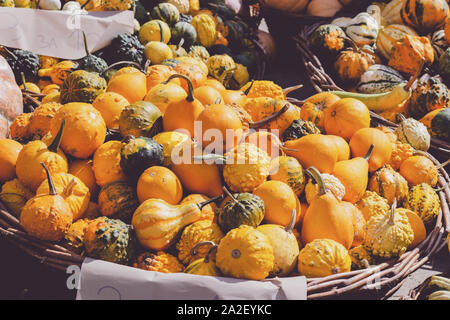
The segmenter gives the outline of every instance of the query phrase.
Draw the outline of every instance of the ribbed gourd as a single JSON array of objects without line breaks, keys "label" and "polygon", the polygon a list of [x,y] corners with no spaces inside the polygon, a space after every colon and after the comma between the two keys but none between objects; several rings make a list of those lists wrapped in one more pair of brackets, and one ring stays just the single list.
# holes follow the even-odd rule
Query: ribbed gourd
[{"label": "ribbed gourd", "polygon": [[296,195],[298,196],[304,191],[306,183],[306,178],[303,171],[303,168],[300,164],[297,159],[287,156],[280,156],[271,160],[270,174],[269,176],[270,180],[274,180],[283,182],[290,186]]},{"label": "ribbed gourd", "polygon": [[[322,173],[321,175],[326,187],[338,200],[342,200],[345,194],[345,189],[344,185],[340,182],[338,178],[331,174]],[[305,190],[305,196],[308,203],[311,204],[314,199],[318,196],[320,187],[317,183],[315,183],[314,179],[310,179],[306,185]]]},{"label": "ribbed gourd", "polygon": [[225,233],[242,225],[246,225],[256,227],[261,223],[264,217],[265,208],[263,200],[259,197],[250,193],[238,193],[240,194],[229,195],[230,198],[223,207],[219,209],[217,221],[219,225]]},{"label": "ribbed gourd", "polygon": [[163,273],[176,273],[183,272],[184,268],[182,264],[178,261],[176,257],[168,253],[161,251],[156,252],[158,253],[145,252],[139,255],[133,263],[132,266],[143,270],[160,272]]},{"label": "ribbed gourd", "polygon": [[305,246],[300,252],[298,258],[298,270],[300,274],[305,276],[308,278],[317,278],[350,271],[351,267],[351,259],[346,248],[342,244],[330,239],[316,239]]},{"label": "ribbed gourd", "polygon": [[400,120],[399,124],[395,131],[396,134],[399,141],[410,144],[414,149],[423,151],[427,151],[430,146],[430,140],[431,138],[426,127],[420,122],[412,118],[405,118],[401,113],[397,116]]},{"label": "ribbed gourd", "polygon": [[224,235],[217,224],[209,220],[202,220],[193,223],[185,228],[182,233],[179,241],[177,242],[176,247],[178,251],[178,258],[184,265],[188,265],[197,260],[205,257],[209,250],[206,246],[201,246],[195,251],[195,255],[191,254],[193,248],[198,244],[205,241],[211,241],[218,244]]},{"label": "ribbed gourd", "polygon": [[396,198],[400,203],[407,196],[408,190],[408,184],[404,177],[401,174],[394,170],[388,165],[387,165],[382,168],[376,171],[373,175],[369,181],[368,189],[377,193],[381,196],[387,199],[389,204],[392,204]]},{"label": "ribbed gourd", "polygon": [[162,131],[162,114],[158,107],[147,101],[138,101],[124,108],[120,114],[119,123],[119,129],[122,136],[130,135],[136,138],[142,136],[147,137],[151,137]]},{"label": "ribbed gourd", "polygon": [[84,235],[84,239],[86,254],[90,257],[120,264],[128,264],[134,255],[136,250],[135,236],[129,225],[119,220],[114,219],[110,219],[106,217],[101,217],[91,221]]},{"label": "ribbed gourd", "polygon": [[273,268],[274,260],[273,248],[269,240],[264,234],[249,226],[241,226],[241,227],[231,230],[219,243],[216,255],[216,264],[223,275],[240,279],[260,280],[265,279]]},{"label": "ribbed gourd", "polygon": [[448,107],[450,100],[450,93],[446,85],[440,81],[438,77],[430,77],[429,79],[425,79],[421,78],[414,90],[412,91],[410,100],[409,101],[409,111],[411,116],[416,119],[419,119],[423,117],[428,113],[435,110]]},{"label": "ribbed gourd", "polygon": [[221,55],[214,55],[208,58],[206,63],[208,68],[209,75],[213,77],[219,81],[226,86],[232,77],[234,72],[236,68],[236,65],[232,57],[226,54]]},{"label": "ribbed gourd", "polygon": [[385,214],[380,214],[372,216],[367,222],[366,227],[366,236],[363,245],[374,256],[386,258],[397,257],[401,256],[412,242],[414,238],[414,233],[407,216],[403,211],[395,210],[396,206],[396,201],[395,201],[390,211]]},{"label": "ribbed gourd", "polygon": [[140,205],[134,187],[126,181],[114,181],[103,186],[99,192],[98,201],[99,208],[103,216],[106,216],[112,219],[119,219],[128,223],[137,207]]},{"label": "ribbed gourd", "polygon": [[404,207],[413,211],[426,223],[432,222],[438,216],[440,208],[440,201],[439,197],[433,188],[429,184],[425,183],[421,183],[421,184],[411,187],[405,200],[403,203]]},{"label": "ribbed gourd", "polygon": [[105,79],[101,77],[96,73],[92,73],[87,71],[82,70],[78,70],[71,73],[64,81],[61,86],[60,97],[61,103],[65,104],[72,102],[77,102],[92,103],[98,95],[105,92],[107,85]]},{"label": "ribbed gourd", "polygon": [[402,83],[406,81],[399,72],[392,68],[387,66],[378,64],[374,64],[367,69],[361,77],[356,89],[358,92],[371,94],[378,93],[382,93],[390,91],[396,86],[400,85]]},{"label": "ribbed gourd", "polygon": [[410,27],[400,24],[392,24],[380,29],[377,39],[376,45],[378,50],[386,59],[390,58],[392,50],[396,42],[402,39],[405,35],[409,35],[418,36],[416,31]]}]

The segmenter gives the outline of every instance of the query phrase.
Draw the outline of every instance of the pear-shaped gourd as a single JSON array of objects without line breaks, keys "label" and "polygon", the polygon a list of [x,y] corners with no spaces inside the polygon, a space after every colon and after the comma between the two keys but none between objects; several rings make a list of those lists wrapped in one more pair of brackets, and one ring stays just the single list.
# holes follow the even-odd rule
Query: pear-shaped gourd
[{"label": "pear-shaped gourd", "polygon": [[293,209],[290,224],[286,227],[274,224],[265,224],[257,227],[257,230],[264,234],[269,240],[273,248],[274,254],[274,266],[272,270],[269,274],[269,276],[287,276],[296,268],[299,252],[299,247],[298,242],[293,232],[296,219],[296,210]]},{"label": "pear-shaped gourd", "polygon": [[305,170],[319,185],[319,194],[310,204],[305,214],[302,225],[302,239],[305,244],[317,239],[329,239],[334,240],[342,244],[345,248],[349,249],[352,244],[354,236],[353,219],[350,213],[342,207],[341,202],[329,191],[328,191],[320,174],[316,168],[312,167]]},{"label": "pear-shaped gourd", "polygon": [[71,209],[64,199],[57,192],[54,185],[49,171],[45,164],[42,161],[40,164],[46,172],[50,191],[48,195],[42,195],[36,196],[30,199],[23,208],[21,213],[20,220],[22,226],[26,231],[29,234],[41,240],[53,241],[57,241],[61,240],[70,227],[72,223],[73,218]]},{"label": "pear-shaped gourd", "polygon": [[202,212],[202,208],[206,205],[220,198],[217,197],[201,203],[190,202],[178,205],[172,205],[161,199],[149,199],[143,202],[136,210],[132,218],[132,224],[136,232],[137,237],[142,246],[148,249],[155,250],[163,250],[171,246],[184,227],[194,222],[205,219],[210,219],[209,215]]},{"label": "pear-shaped gourd", "polygon": [[183,129],[187,131],[192,138],[194,135],[194,122],[204,109],[204,107],[201,102],[194,98],[193,94],[194,90],[192,82],[186,75],[176,74],[169,77],[163,84],[166,84],[174,78],[181,78],[188,82],[188,96],[184,99],[171,102],[166,109],[163,118],[163,123],[164,131],[174,131],[178,129]]},{"label": "pear-shaped gourd", "polygon": [[217,267],[213,258],[212,257],[213,253],[216,251],[218,246],[213,242],[209,241],[205,241],[199,243],[192,248],[191,253],[192,256],[195,256],[199,247],[209,244],[211,247],[204,258],[201,258],[194,261],[187,266],[184,272],[190,274],[202,275],[215,276],[219,276],[221,275],[220,271]]},{"label": "pear-shaped gourd", "polygon": [[345,187],[345,193],[343,200],[353,203],[353,204],[359,201],[362,197],[367,187],[368,181],[368,177],[369,165],[368,161],[370,157],[374,147],[372,144],[364,158],[358,157],[349,160],[345,160],[337,162],[334,168],[333,175],[337,177]]}]

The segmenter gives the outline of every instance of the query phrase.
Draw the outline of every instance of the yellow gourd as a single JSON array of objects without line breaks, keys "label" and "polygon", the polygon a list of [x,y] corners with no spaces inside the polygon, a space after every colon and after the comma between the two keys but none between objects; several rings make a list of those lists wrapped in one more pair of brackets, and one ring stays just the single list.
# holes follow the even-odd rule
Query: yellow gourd
[{"label": "yellow gourd", "polygon": [[296,267],[299,253],[299,246],[296,238],[293,233],[293,229],[296,221],[296,212],[295,208],[292,212],[291,220],[288,226],[286,227],[274,224],[266,224],[258,226],[257,230],[264,234],[269,240],[273,248],[274,256],[274,266],[269,276],[278,276],[280,277],[289,275]]},{"label": "yellow gourd", "polygon": [[274,265],[274,257],[273,248],[269,240],[264,234],[252,227],[243,225],[238,228],[230,230],[227,234],[219,243],[216,255],[216,265],[221,271],[223,275],[240,279],[261,280],[268,276]]},{"label": "yellow gourd", "polygon": [[308,278],[317,278],[350,271],[351,267],[351,259],[346,248],[342,244],[330,239],[316,239],[305,246],[300,252],[298,258],[298,272]]}]

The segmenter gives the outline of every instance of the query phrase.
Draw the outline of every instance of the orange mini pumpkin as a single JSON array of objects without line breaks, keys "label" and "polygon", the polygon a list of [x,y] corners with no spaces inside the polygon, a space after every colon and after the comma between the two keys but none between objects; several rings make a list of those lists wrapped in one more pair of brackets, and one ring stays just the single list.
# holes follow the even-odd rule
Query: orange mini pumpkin
[{"label": "orange mini pumpkin", "polygon": [[147,93],[147,85],[145,73],[139,72],[133,72],[123,73],[112,78],[109,82],[106,91],[109,92],[113,92],[117,93],[121,95],[131,104],[138,101],[143,100],[143,99]]},{"label": "orange mini pumpkin", "polygon": [[177,176],[169,169],[159,166],[152,166],[144,171],[139,178],[137,185],[137,195],[140,202],[141,203],[150,198],[157,199],[161,199],[173,205],[178,204],[182,198],[183,192],[181,184]]},{"label": "orange mini pumpkin", "polygon": [[329,107],[340,99],[338,96],[328,92],[323,92],[314,95],[307,99],[301,108],[300,115],[301,119],[313,122],[319,129],[324,130],[324,111]]},{"label": "orange mini pumpkin", "polygon": [[417,185],[422,183],[426,183],[432,186],[436,185],[438,178],[438,172],[434,164],[431,160],[424,156],[418,155],[414,155],[403,161],[400,167],[400,174],[407,180],[409,185],[412,186]]},{"label": "orange mini pumpkin", "polygon": [[[178,74],[180,74],[184,75],[190,79],[194,88],[196,88],[203,85],[207,78],[207,76],[202,71],[200,67],[196,65],[192,64],[184,63],[179,63],[174,69],[174,71]],[[186,93],[189,89],[188,85],[185,81],[181,81],[181,86],[185,89]]]},{"label": "orange mini pumpkin", "polygon": [[124,97],[117,93],[113,92],[105,92],[96,97],[96,99],[92,102],[93,107],[97,109],[101,114],[108,129],[119,129],[119,121],[120,115],[123,109],[130,104]]},{"label": "orange mini pumpkin", "polygon": [[[165,65],[152,65],[147,68],[146,77],[147,90],[151,89],[158,84],[166,80],[172,75],[177,73],[170,67]],[[178,79],[173,79],[172,83],[180,85],[180,80]]]},{"label": "orange mini pumpkin", "polygon": [[368,128],[370,125],[370,114],[368,109],[364,103],[356,99],[350,98],[345,98],[338,101],[325,110],[324,115],[324,126],[327,134],[336,135],[348,140],[349,140],[355,132],[362,128]]},{"label": "orange mini pumpkin", "polygon": [[219,91],[212,87],[203,85],[194,89],[194,97],[200,101],[203,105],[210,105],[223,103],[223,99]]}]

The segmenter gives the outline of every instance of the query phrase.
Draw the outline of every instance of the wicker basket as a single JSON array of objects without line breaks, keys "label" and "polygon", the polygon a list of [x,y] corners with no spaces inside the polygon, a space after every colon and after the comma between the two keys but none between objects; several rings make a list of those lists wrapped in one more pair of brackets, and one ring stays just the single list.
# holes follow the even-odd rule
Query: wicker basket
[{"label": "wicker basket", "polygon": [[294,13],[286,12],[268,7],[264,4],[264,0],[250,1],[251,2],[257,2],[250,6],[249,13],[251,18],[259,25],[259,22],[264,18],[270,33],[274,38],[280,53],[287,59],[291,61],[298,58],[298,54],[292,41],[292,37],[296,35],[303,27],[318,23],[323,24],[329,22],[337,17],[352,15],[365,10],[372,0],[365,0],[353,1],[352,5],[345,7],[341,10],[333,17],[327,17],[311,16],[304,13]]},{"label": "wicker basket", "polygon": [[[401,284],[403,279],[429,261],[432,255],[440,250],[446,245],[445,238],[450,229],[450,212],[449,208],[450,198],[450,179],[444,168],[439,168],[438,186],[442,190],[438,192],[441,203],[441,209],[434,226],[429,232],[425,240],[417,247],[405,253],[399,258],[390,260],[375,266],[365,269],[342,273],[322,278],[307,279],[307,299],[332,298],[337,298],[349,293],[355,294],[374,293],[378,294],[383,291],[385,298],[395,292]],[[39,240],[27,234],[21,226],[19,220],[7,211],[4,205],[0,201],[0,235],[44,264],[64,272],[69,265],[81,265],[84,257],[74,253],[57,243],[52,243]],[[372,120],[373,125],[383,124],[391,126],[382,119],[373,115]],[[431,155],[426,154],[438,167],[440,163]]]},{"label": "wicker basket", "polygon": [[[311,49],[309,46],[309,37],[316,28],[323,23],[317,23],[309,26],[305,26],[293,39],[297,49],[301,54],[301,58],[304,65],[311,84],[316,91],[319,92],[330,90],[336,90],[345,91],[339,87],[333,79],[337,79],[333,66],[330,62],[322,62]],[[450,156],[450,143],[440,139],[432,137],[431,140],[430,152],[440,160],[446,161]],[[370,113],[381,122],[390,126],[396,126],[395,124],[372,112]]]}]

